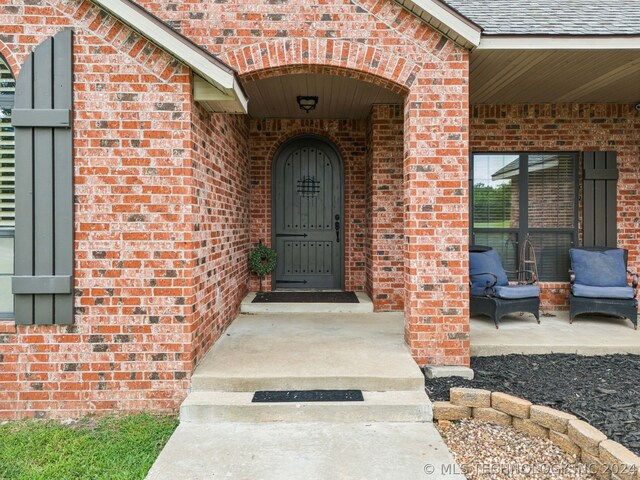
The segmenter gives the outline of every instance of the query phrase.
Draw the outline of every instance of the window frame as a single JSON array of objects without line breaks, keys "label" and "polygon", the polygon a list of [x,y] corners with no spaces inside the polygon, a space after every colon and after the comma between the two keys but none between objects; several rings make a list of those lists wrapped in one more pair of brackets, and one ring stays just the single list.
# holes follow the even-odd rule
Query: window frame
[{"label": "window frame", "polygon": [[[8,108],[12,110],[14,108],[15,100],[15,87],[12,95],[0,95],[0,108]],[[12,238],[14,243],[14,273],[15,271],[15,224],[13,230],[4,230],[0,229],[0,238]],[[15,296],[12,294],[14,307],[12,312],[0,311],[0,320],[15,320]],[[0,61],[4,63],[12,74],[14,81],[16,80],[13,72],[9,63],[4,56],[0,53]],[[14,139],[14,152],[15,150],[15,137]],[[15,185],[14,187],[14,196],[15,194]],[[15,128],[14,133],[15,135]]]},{"label": "window frame", "polygon": [[[470,210],[469,237],[473,246],[475,242],[476,233],[513,233],[517,234],[516,251],[516,265],[520,265],[520,244],[530,234],[567,233],[572,235],[571,246],[576,246],[579,242],[579,176],[580,152],[574,151],[537,151],[472,151],[470,155],[469,184]],[[484,156],[497,155],[519,156],[519,176],[518,181],[519,197],[518,211],[519,219],[517,228],[474,228],[474,164],[475,156]],[[572,156],[573,172],[573,227],[537,227],[529,228],[529,201],[528,197],[529,177],[528,162],[529,156],[538,155],[568,155]],[[569,282],[569,275],[567,271],[565,278],[539,278],[540,282]]]}]

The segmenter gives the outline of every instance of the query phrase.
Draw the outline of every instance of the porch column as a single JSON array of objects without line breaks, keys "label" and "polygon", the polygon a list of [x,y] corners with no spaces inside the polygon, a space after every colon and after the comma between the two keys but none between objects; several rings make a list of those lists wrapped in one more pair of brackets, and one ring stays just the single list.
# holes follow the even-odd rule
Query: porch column
[{"label": "porch column", "polygon": [[457,70],[443,66],[438,69],[422,71],[414,83],[406,100],[405,111],[404,202],[405,268],[405,339],[415,359],[421,365],[469,365],[468,248],[469,237],[468,156],[468,58],[464,53],[463,60],[459,60]]},{"label": "porch column", "polygon": [[368,145],[367,168],[367,211],[368,215],[365,248],[367,255],[367,290],[372,299],[375,311],[401,311],[404,306],[403,199],[403,110],[401,105],[373,105],[369,118],[367,145]]}]

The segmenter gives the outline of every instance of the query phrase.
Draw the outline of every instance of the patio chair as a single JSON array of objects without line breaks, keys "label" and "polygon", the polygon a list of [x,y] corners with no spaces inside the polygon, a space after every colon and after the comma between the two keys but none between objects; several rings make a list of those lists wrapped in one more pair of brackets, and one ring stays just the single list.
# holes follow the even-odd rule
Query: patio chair
[{"label": "patio chair", "polygon": [[[571,289],[570,298],[570,324],[576,316],[585,313],[596,313],[621,317],[630,319],[637,330],[637,311],[638,303],[636,297],[638,282],[638,275],[627,270],[628,251],[620,248],[595,247],[570,248],[571,267],[570,274]],[[629,286],[627,275],[632,276],[632,286]]]},{"label": "patio chair", "polygon": [[492,318],[498,330],[501,318],[509,313],[522,312],[532,313],[539,325],[540,291],[538,286],[532,284],[522,285],[510,285],[499,255],[493,248],[484,246],[470,246],[470,315],[484,315]]}]

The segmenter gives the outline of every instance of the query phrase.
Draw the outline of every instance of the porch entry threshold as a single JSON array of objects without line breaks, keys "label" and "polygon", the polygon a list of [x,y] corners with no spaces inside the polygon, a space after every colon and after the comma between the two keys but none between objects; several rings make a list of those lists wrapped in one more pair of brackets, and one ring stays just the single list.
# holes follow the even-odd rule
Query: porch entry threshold
[{"label": "porch entry threshold", "polygon": [[272,291],[265,292],[261,295],[256,295],[251,303],[360,303],[355,292],[335,291],[319,291],[315,292],[309,291]]},{"label": "porch entry threshold", "polygon": [[273,403],[296,402],[345,402],[364,401],[363,395],[361,390],[295,390],[291,391],[256,391],[252,399],[252,403]]}]

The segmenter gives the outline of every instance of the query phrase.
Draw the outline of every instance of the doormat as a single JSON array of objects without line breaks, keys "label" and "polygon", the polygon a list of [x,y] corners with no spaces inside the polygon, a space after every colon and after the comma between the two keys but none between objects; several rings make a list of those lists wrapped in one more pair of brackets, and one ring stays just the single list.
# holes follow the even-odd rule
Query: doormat
[{"label": "doormat", "polygon": [[256,391],[252,400],[253,403],[269,403],[292,402],[341,402],[364,401],[363,395],[361,390],[301,390],[297,391]]},{"label": "doormat", "polygon": [[354,292],[291,292],[277,291],[275,292],[265,292],[261,295],[257,295],[251,303],[359,303],[357,296]]}]

